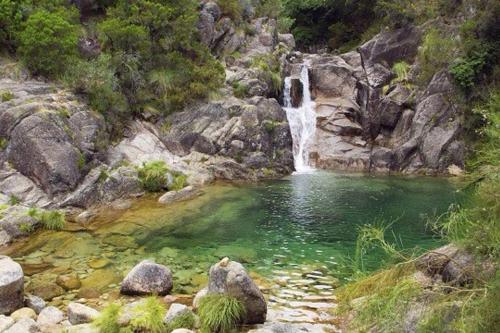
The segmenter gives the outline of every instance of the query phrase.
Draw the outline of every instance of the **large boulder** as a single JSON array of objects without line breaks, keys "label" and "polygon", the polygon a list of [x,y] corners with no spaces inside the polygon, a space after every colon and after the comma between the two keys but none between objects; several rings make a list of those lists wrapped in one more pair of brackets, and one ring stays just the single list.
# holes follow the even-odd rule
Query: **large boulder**
[{"label": "large boulder", "polygon": [[145,295],[149,294],[162,295],[166,295],[172,290],[173,286],[172,274],[169,268],[155,263],[148,260],[144,260],[133,268],[128,274],[122,282],[120,292],[127,295]]},{"label": "large boulder", "polygon": [[27,236],[28,234],[27,230],[32,230],[39,222],[31,216],[28,215],[29,208],[24,206],[16,205],[3,210],[0,216],[0,231],[5,235],[0,240],[0,246],[5,245],[9,243],[18,237]]},{"label": "large boulder", "polygon": [[23,294],[24,290],[24,275],[21,266],[8,257],[4,256],[0,256],[0,314],[9,314],[23,306],[24,300]]},{"label": "large boulder", "polygon": [[257,324],[265,322],[267,313],[267,305],[263,295],[258,287],[250,277],[242,265],[237,262],[231,261],[227,258],[225,258],[210,268],[209,277],[208,293],[213,293],[226,294],[239,300],[244,305],[246,312],[243,321],[246,324]]}]

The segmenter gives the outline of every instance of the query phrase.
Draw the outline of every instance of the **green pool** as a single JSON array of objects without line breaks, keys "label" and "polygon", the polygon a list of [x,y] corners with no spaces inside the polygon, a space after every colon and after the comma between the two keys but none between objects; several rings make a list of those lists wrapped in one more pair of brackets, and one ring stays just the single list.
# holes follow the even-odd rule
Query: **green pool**
[{"label": "green pool", "polygon": [[[22,263],[29,277],[27,289],[35,290],[55,281],[59,275],[72,274],[81,281],[81,286],[64,297],[73,298],[83,297],[90,298],[116,289],[124,274],[140,260],[149,258],[170,266],[175,276],[175,292],[193,294],[206,283],[206,273],[210,265],[223,256],[228,256],[242,262],[264,280],[273,281],[280,277],[295,274],[290,272],[314,272],[323,274],[325,284],[346,278],[351,272],[358,226],[371,223],[392,223],[387,233],[388,240],[396,238],[399,247],[428,249],[442,243],[426,226],[427,218],[444,213],[451,204],[462,199],[456,185],[446,179],[414,177],[410,178],[373,176],[318,172],[292,175],[283,179],[243,185],[217,184],[204,188],[202,195],[192,200],[162,207],[153,196],[139,200],[128,210],[108,210],[85,228],[70,223],[65,231],[55,232],[41,231],[26,241],[0,251],[10,255]],[[382,264],[385,257],[379,250],[369,251],[366,257],[367,267],[375,269]],[[328,294],[321,287],[316,290]]]}]

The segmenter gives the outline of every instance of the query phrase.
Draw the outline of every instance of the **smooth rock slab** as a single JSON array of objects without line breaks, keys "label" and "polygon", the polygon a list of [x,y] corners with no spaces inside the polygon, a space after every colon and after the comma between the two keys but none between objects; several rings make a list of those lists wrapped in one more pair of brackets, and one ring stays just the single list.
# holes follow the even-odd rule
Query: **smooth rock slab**
[{"label": "smooth rock slab", "polygon": [[0,314],[9,314],[23,306],[24,300],[23,294],[24,290],[24,274],[21,266],[10,258],[6,256],[0,256]]},{"label": "smooth rock slab", "polygon": [[37,320],[37,324],[41,326],[49,326],[58,324],[63,321],[64,317],[64,315],[62,311],[57,308],[53,306],[49,306],[49,307],[44,308],[39,315]]},{"label": "smooth rock slab", "polygon": [[169,294],[173,287],[172,274],[168,267],[160,265],[148,260],[144,260],[133,268],[122,282],[120,292],[126,295],[145,295],[150,294],[161,295],[163,296]]},{"label": "smooth rock slab", "polygon": [[71,303],[68,305],[67,312],[69,321],[72,325],[85,324],[91,322],[99,316],[99,312],[91,307],[82,304],[76,303]]}]

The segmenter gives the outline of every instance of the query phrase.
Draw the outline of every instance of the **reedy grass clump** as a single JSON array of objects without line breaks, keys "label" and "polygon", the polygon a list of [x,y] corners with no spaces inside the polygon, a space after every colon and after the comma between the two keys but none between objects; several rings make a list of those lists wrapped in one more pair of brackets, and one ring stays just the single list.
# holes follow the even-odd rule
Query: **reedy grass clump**
[{"label": "reedy grass clump", "polygon": [[168,169],[164,161],[151,161],[153,162],[143,163],[142,167],[138,168],[138,176],[141,183],[144,189],[149,192],[158,192],[166,188],[168,180]]},{"label": "reedy grass clump", "polygon": [[41,223],[45,229],[52,230],[60,230],[64,228],[66,222],[65,219],[65,213],[60,211],[54,210],[51,211],[44,211],[40,212],[38,218]]},{"label": "reedy grass clump", "polygon": [[94,320],[93,325],[98,328],[100,333],[123,333],[119,324],[118,323],[118,319],[122,309],[122,306],[118,304],[110,304],[104,309],[98,317]]},{"label": "reedy grass clump", "polygon": [[196,324],[196,320],[194,314],[191,312],[186,312],[176,316],[168,325],[167,323],[167,327],[166,332],[171,332],[177,329],[183,328],[188,329],[192,329],[194,328]]},{"label": "reedy grass clump", "polygon": [[240,323],[246,311],[242,303],[235,298],[222,294],[211,294],[201,298],[198,310],[198,315],[200,316],[202,333],[224,333],[228,332]]},{"label": "reedy grass clump", "polygon": [[130,323],[130,328],[135,332],[161,333],[166,331],[166,326],[163,322],[166,310],[162,303],[155,296],[151,296],[146,298],[141,305],[134,309],[134,316]]}]

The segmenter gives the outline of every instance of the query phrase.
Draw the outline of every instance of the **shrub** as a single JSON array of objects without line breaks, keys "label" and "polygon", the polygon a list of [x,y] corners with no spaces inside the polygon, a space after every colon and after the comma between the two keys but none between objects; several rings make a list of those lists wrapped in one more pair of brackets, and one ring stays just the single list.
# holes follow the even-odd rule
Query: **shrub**
[{"label": "shrub", "polygon": [[248,86],[245,84],[240,83],[238,82],[234,82],[232,85],[233,89],[233,93],[235,97],[240,98],[246,98],[248,94]]},{"label": "shrub", "polygon": [[163,333],[166,329],[165,324],[164,325],[163,320],[165,313],[165,308],[159,300],[154,295],[145,299],[142,304],[141,304],[134,309],[134,315],[130,323],[130,328],[135,332]]},{"label": "shrub", "polygon": [[0,45],[3,45],[9,48],[15,47],[17,43],[17,34],[21,29],[22,23],[28,13],[26,9],[28,2],[26,1],[4,0],[0,0]]},{"label": "shrub", "polygon": [[10,195],[8,202],[9,204],[13,206],[19,204],[21,201],[21,199],[14,195]]},{"label": "shrub", "polygon": [[223,333],[228,332],[235,327],[239,323],[240,323],[245,313],[245,308],[239,300],[229,296],[221,294],[212,294],[204,297],[200,300],[200,304],[198,309],[198,313],[200,317],[202,329],[205,332],[218,332]]},{"label": "shrub", "polygon": [[103,48],[110,50],[112,52],[119,51],[123,51],[126,53],[132,53],[143,54],[145,55],[150,48],[149,35],[145,27],[138,25],[129,23],[128,21],[118,18],[109,18],[98,25],[98,29],[100,38]]},{"label": "shrub", "polygon": [[98,317],[94,320],[93,325],[98,328],[100,333],[122,333],[120,326],[118,323],[118,319],[122,308],[121,305],[115,304],[110,304],[104,309]]},{"label": "shrub", "polygon": [[243,7],[239,0],[218,0],[217,2],[223,14],[229,17],[234,20],[234,21],[239,22],[243,13]]},{"label": "shrub", "polygon": [[64,212],[53,210],[51,211],[41,211],[38,215],[37,219],[38,219],[45,229],[52,230],[60,230],[64,228],[65,224],[65,216]]},{"label": "shrub", "polygon": [[153,162],[143,163],[142,167],[138,168],[138,175],[141,183],[144,189],[149,192],[157,192],[161,191],[167,187],[168,179],[168,169],[164,161],[154,161]]},{"label": "shrub", "polygon": [[7,149],[8,144],[8,140],[4,138],[0,138],[0,151],[5,149],[6,147]]},{"label": "shrub", "polygon": [[24,29],[20,34],[20,45],[18,49],[18,53],[28,68],[37,74],[53,77],[63,73],[70,63],[73,63],[78,56],[77,44],[78,42],[78,31],[76,26],[65,19],[61,14],[55,13],[50,13],[44,10],[41,10],[30,16],[25,25]]},{"label": "shrub", "polygon": [[440,69],[448,67],[456,52],[456,43],[452,39],[442,36],[438,30],[434,29],[430,29],[425,35],[422,46],[419,48],[418,57],[420,67],[419,80],[424,84],[430,81],[433,75]]},{"label": "shrub", "polygon": [[407,82],[408,80],[408,72],[410,67],[406,62],[402,61],[394,64],[393,68],[393,72],[397,75],[395,81],[398,82]]},{"label": "shrub", "polygon": [[22,232],[28,234],[32,233],[34,230],[35,229],[33,225],[29,223],[22,223],[21,225],[20,223],[19,230]]}]

